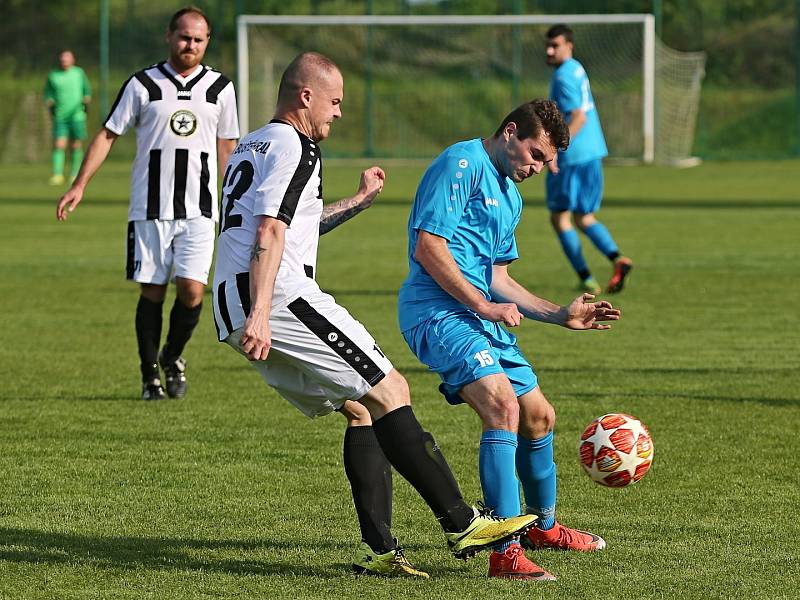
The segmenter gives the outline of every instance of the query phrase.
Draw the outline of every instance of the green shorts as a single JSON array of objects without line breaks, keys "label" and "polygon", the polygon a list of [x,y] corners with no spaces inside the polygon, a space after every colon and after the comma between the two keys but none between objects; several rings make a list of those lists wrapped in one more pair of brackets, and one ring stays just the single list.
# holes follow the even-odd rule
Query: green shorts
[{"label": "green shorts", "polygon": [[70,120],[54,120],[53,125],[53,139],[67,138],[74,140],[85,140],[87,137],[86,119],[77,120],[72,119]]}]

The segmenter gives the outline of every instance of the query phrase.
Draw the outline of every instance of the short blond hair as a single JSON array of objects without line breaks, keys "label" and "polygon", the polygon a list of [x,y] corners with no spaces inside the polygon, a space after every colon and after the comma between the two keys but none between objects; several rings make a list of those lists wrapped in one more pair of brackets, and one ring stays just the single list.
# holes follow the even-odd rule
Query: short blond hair
[{"label": "short blond hair", "polygon": [[280,81],[278,93],[278,103],[282,104],[292,99],[304,87],[310,87],[319,79],[328,75],[333,72],[340,72],[338,67],[329,57],[317,52],[304,52],[294,58],[284,71]]}]

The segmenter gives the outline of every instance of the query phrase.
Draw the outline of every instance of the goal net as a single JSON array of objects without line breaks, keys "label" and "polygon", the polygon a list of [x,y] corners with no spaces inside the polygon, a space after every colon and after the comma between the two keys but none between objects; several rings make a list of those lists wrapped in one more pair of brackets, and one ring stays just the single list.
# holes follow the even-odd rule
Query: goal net
[{"label": "goal net", "polygon": [[305,16],[241,15],[238,20],[238,84],[240,117],[243,132],[267,122],[273,114],[280,76],[290,61],[302,51],[317,50],[338,63],[345,76],[344,118],[326,144],[326,155],[340,157],[429,158],[457,140],[489,135],[511,109],[525,100],[547,96],[552,69],[544,62],[544,34],[555,23],[566,23],[575,31],[575,56],[586,67],[612,159],[676,162],[691,155],[703,60],[686,63],[681,54],[656,42],[652,15],[360,16]]}]

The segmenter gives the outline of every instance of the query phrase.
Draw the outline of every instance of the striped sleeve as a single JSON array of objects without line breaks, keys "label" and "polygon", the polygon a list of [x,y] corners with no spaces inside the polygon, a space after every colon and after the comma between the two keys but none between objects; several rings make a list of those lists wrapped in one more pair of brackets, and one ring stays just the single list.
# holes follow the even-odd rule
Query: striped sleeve
[{"label": "striped sleeve", "polygon": [[[217,126],[217,137],[221,139],[238,139],[240,134],[236,104],[236,97],[233,83],[226,79],[227,83],[218,93],[216,97],[216,101],[220,107],[220,114]],[[220,78],[225,77],[221,75]]]},{"label": "striped sleeve", "polygon": [[109,130],[118,135],[122,135],[135,123],[141,108],[140,100],[136,91],[135,75],[131,75],[122,86],[118,94],[104,123],[104,127]]},{"label": "striped sleeve", "polygon": [[257,189],[253,210],[253,215],[264,215],[276,218],[290,225],[302,193],[313,174],[318,156],[311,141],[293,131],[289,134],[296,136],[293,140],[289,139],[282,143],[273,145],[261,161],[260,183]]}]

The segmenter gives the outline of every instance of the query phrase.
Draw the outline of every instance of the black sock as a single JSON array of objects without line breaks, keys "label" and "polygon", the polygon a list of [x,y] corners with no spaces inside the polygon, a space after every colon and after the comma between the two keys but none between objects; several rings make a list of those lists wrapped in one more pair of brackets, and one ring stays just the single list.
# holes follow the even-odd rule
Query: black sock
[{"label": "black sock", "polygon": [[344,468],[350,484],[363,541],[367,543],[374,552],[382,554],[395,548],[396,544],[390,530],[392,511],[392,479],[391,466],[383,453],[371,426],[353,426],[347,428],[344,437]]},{"label": "black sock", "polygon": [[610,261],[613,262],[621,255],[618,250],[610,253],[607,256]]},{"label": "black sock", "polygon": [[585,269],[578,272],[578,277],[583,281],[591,277],[591,272],[587,269]]},{"label": "black sock", "polygon": [[473,508],[465,503],[450,468],[431,434],[424,431],[414,415],[411,406],[404,406],[387,414],[373,423],[374,432],[385,455],[391,464],[420,494],[434,513],[445,531],[450,532],[464,531],[474,516]]},{"label": "black sock", "polygon": [[159,372],[157,362],[158,347],[160,342],[162,323],[162,312],[163,302],[153,302],[143,296],[140,296],[136,311],[135,325],[140,359],[140,366],[143,380],[148,380],[154,377],[158,377]]},{"label": "black sock", "polygon": [[199,321],[202,306],[202,302],[193,308],[188,308],[177,298],[176,298],[170,314],[170,323],[164,350],[164,357],[167,362],[171,362],[180,357],[186,344],[190,338],[194,329]]}]

